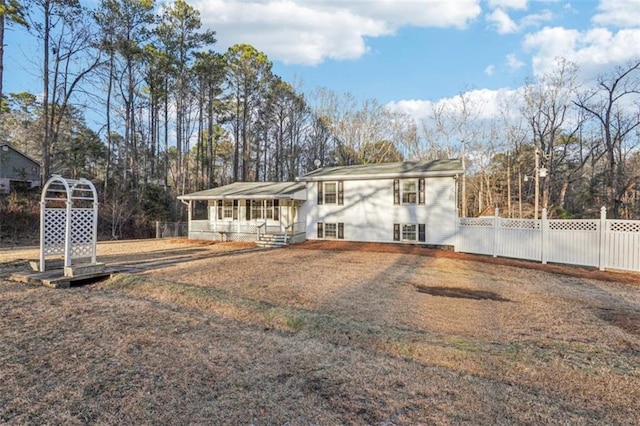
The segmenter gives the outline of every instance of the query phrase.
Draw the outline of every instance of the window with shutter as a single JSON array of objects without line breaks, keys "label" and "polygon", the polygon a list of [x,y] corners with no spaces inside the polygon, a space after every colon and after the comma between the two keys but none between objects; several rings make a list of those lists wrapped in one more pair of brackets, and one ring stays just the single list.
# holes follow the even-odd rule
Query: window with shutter
[{"label": "window with shutter", "polygon": [[417,204],[417,182],[413,178],[408,180],[402,180],[402,204]]},{"label": "window with shutter", "polygon": [[414,224],[403,224],[402,227],[402,240],[405,241],[416,241],[416,225]]},{"label": "window with shutter", "polygon": [[337,228],[336,223],[324,223],[324,238],[333,239],[337,238]]},{"label": "window with shutter", "polygon": [[393,182],[394,200],[394,204],[400,204],[400,183],[398,179],[395,179]]}]

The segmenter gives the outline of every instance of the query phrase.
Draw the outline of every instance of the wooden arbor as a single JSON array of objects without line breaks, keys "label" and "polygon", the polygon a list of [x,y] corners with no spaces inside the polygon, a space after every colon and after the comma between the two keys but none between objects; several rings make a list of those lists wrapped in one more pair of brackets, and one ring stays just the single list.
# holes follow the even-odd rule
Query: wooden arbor
[{"label": "wooden arbor", "polygon": [[95,269],[101,266],[96,260],[98,201],[96,189],[93,184],[85,179],[73,180],[64,178],[58,175],[53,175],[47,182],[43,188],[41,198],[40,240],[40,254],[39,271],[44,272],[46,268],[45,257],[51,255],[64,255],[64,276],[74,276],[74,261],[82,264],[84,268]]}]

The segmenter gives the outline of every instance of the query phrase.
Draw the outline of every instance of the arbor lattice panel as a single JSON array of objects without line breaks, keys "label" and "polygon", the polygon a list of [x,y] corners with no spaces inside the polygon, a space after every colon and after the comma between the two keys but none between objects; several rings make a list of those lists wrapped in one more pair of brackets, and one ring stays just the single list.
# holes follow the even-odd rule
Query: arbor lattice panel
[{"label": "arbor lattice panel", "polygon": [[64,254],[66,221],[66,209],[46,209],[44,217],[44,225],[48,231],[45,235],[44,244],[44,251],[45,255]]},{"label": "arbor lattice panel", "polygon": [[96,257],[97,229],[97,193],[93,184],[85,179],[66,179],[58,175],[53,175],[43,187],[41,196],[40,251],[40,257],[39,268],[42,273],[46,270],[46,255],[64,255],[65,274],[72,274],[72,259],[89,258],[92,264],[97,264]]},{"label": "arbor lattice panel", "polygon": [[91,208],[74,208],[72,211],[72,222],[74,225],[71,230],[71,254],[72,258],[82,258],[91,257],[94,253],[93,232],[94,210]]}]

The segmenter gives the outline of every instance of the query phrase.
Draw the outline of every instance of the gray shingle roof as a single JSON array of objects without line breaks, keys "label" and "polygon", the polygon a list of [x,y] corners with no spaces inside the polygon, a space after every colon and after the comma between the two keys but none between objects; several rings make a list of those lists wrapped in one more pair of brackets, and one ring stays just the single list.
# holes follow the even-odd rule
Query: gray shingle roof
[{"label": "gray shingle roof", "polygon": [[[305,199],[305,184],[302,182],[238,182],[230,184],[177,197],[184,200],[197,199],[268,199],[274,198],[289,199]],[[302,193],[296,194],[301,191]]]},{"label": "gray shingle roof", "polygon": [[441,160],[371,164],[350,166],[326,167],[318,169],[297,178],[296,181],[312,181],[342,179],[349,180],[379,178],[427,177],[428,176],[451,176],[463,173],[461,160],[457,159],[450,159],[446,160]]}]

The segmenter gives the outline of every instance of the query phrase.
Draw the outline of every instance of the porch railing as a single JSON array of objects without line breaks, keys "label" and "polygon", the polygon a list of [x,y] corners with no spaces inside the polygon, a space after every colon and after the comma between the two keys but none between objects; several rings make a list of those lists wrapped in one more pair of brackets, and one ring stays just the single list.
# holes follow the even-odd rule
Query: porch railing
[{"label": "porch railing", "polygon": [[[265,222],[257,226],[257,240],[260,240],[262,233],[263,235],[266,231],[267,223]],[[261,231],[263,227],[264,229],[265,227],[265,231]]]},{"label": "porch railing", "polygon": [[290,236],[299,235],[297,234],[305,233],[306,231],[304,222],[295,222],[285,227],[285,233]]}]

